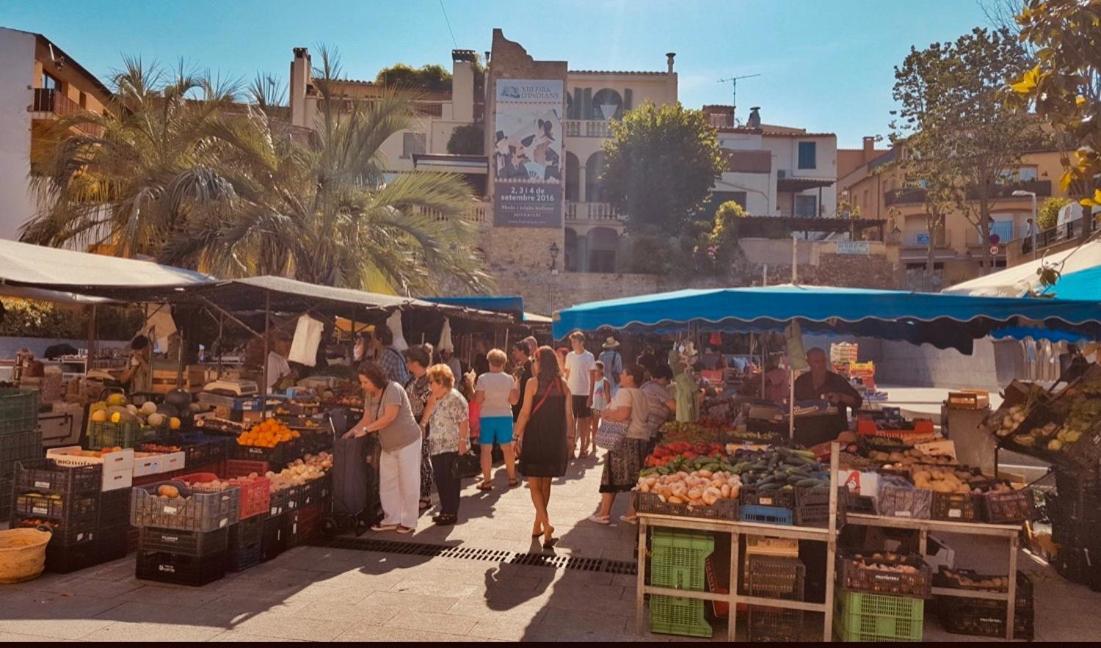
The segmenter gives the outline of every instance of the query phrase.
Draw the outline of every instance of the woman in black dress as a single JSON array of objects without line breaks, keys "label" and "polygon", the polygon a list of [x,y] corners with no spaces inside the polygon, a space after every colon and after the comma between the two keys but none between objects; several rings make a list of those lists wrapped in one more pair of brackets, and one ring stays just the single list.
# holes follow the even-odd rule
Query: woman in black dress
[{"label": "woman in black dress", "polygon": [[557,540],[553,536],[554,528],[550,523],[548,509],[552,479],[564,475],[568,465],[567,432],[573,426],[573,414],[569,388],[563,378],[555,352],[548,346],[542,346],[537,350],[532,367],[533,377],[528,380],[522,408],[515,429],[516,442],[520,448],[519,471],[527,478],[536,514],[532,537],[544,536],[543,548],[551,548]]}]

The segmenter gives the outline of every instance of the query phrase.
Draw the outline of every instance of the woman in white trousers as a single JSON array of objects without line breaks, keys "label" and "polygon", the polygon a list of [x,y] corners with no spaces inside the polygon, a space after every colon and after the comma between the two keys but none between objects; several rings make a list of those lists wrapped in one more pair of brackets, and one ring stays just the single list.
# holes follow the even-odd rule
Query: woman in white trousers
[{"label": "woman in white trousers", "polygon": [[344,435],[348,437],[377,433],[381,447],[379,467],[379,495],[384,514],[383,521],[371,529],[378,532],[393,531],[404,534],[412,533],[416,528],[419,511],[421,450],[422,438],[421,429],[414,417],[407,393],[402,385],[388,380],[385,371],[374,362],[363,362],[358,369],[359,379],[365,393],[364,418]]}]

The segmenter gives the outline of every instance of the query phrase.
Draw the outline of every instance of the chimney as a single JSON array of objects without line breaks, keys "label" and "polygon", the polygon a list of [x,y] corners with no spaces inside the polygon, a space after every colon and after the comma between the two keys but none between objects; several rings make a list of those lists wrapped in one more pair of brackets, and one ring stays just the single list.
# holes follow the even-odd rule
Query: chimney
[{"label": "chimney", "polygon": [[307,47],[295,47],[293,51],[294,57],[292,61],[288,91],[290,103],[291,123],[295,126],[308,126],[306,112],[306,98],[307,88],[311,81],[311,59]]},{"label": "chimney", "polygon": [[760,106],[755,106],[750,108],[750,113],[746,125],[749,128],[761,128],[761,118],[759,114]]},{"label": "chimney", "polygon": [[875,144],[876,138],[873,136],[863,136],[863,162],[868,162],[875,156]]},{"label": "chimney", "polygon": [[474,67],[476,59],[476,53],[472,50],[464,50],[456,49],[452,51],[453,67],[451,100],[452,104],[452,119],[458,122],[469,123],[474,121]]},{"label": "chimney", "polygon": [[666,52],[667,62],[667,73],[672,74],[674,71],[674,62],[676,54],[675,52]]}]

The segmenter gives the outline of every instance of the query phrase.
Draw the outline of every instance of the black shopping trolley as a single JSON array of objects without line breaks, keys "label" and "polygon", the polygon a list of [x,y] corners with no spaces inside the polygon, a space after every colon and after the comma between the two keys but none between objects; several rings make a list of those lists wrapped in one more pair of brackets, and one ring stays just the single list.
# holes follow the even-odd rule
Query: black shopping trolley
[{"label": "black shopping trolley", "polygon": [[355,424],[355,418],[349,410],[341,408],[331,411],[327,418],[333,437],[332,452],[333,456],[331,509],[328,515],[322,522],[322,532],[330,537],[352,531],[357,537],[378,521],[381,508],[378,504],[377,440],[373,436],[343,439],[343,434]]}]

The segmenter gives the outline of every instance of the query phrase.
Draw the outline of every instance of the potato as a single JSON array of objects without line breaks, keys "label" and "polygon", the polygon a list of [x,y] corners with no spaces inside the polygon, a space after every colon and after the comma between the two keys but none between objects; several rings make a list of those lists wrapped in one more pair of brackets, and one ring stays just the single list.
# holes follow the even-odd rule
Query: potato
[{"label": "potato", "polygon": [[157,493],[159,497],[176,498],[180,495],[178,488],[172,485],[165,484],[158,487]]}]

